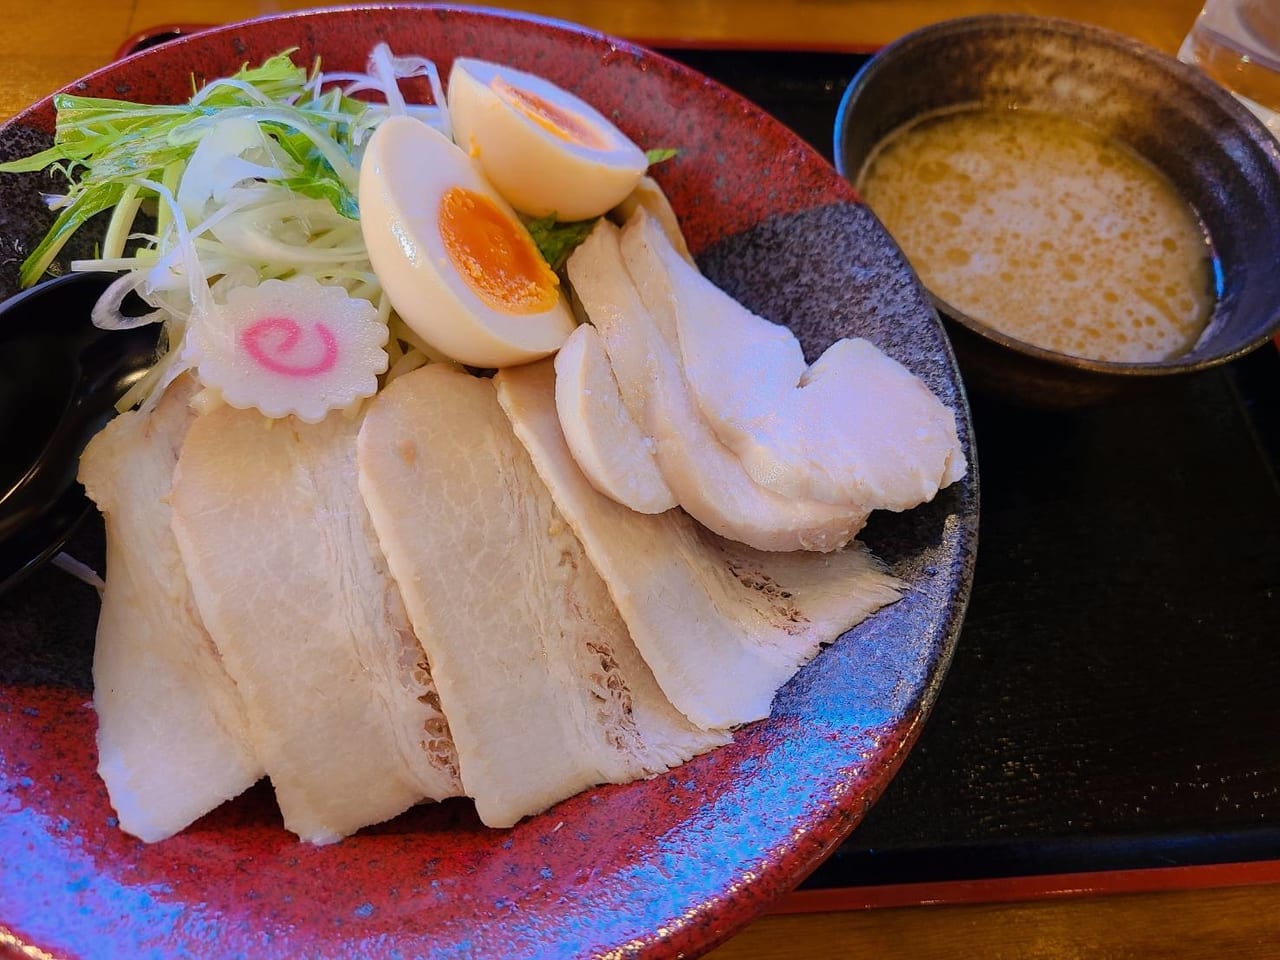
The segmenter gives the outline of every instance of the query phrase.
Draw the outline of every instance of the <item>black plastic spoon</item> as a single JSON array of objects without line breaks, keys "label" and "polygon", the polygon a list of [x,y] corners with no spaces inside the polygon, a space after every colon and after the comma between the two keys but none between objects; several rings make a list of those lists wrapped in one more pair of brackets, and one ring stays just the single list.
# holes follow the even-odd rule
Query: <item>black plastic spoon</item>
[{"label": "black plastic spoon", "polygon": [[115,274],[68,274],[37,285],[0,304],[0,593],[12,587],[31,571],[57,553],[92,508],[76,478],[79,457],[90,438],[115,414],[114,404],[155,362],[159,324],[120,331],[104,331],[89,322],[93,305]]}]

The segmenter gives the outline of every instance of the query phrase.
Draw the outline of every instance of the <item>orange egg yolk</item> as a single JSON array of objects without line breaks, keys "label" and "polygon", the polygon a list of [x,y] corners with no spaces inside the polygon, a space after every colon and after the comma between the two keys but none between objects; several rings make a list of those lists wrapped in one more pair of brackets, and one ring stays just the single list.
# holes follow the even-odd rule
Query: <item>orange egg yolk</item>
[{"label": "orange egg yolk", "polygon": [[558,280],[523,227],[483,194],[453,186],[442,197],[438,215],[440,235],[451,264],[468,285],[489,307],[502,312],[527,315],[544,312],[554,306],[558,298]]},{"label": "orange egg yolk", "polygon": [[499,76],[492,80],[491,87],[497,95],[529,119],[562,140],[592,149],[603,150],[610,146],[608,140],[588,121],[578,114],[551,102],[527,90],[516,87]]}]

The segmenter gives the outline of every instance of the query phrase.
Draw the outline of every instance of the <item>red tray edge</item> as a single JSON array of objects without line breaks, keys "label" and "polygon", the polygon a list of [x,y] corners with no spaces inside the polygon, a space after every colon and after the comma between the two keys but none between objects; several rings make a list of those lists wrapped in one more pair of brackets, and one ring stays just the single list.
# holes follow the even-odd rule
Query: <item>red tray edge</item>
[{"label": "red tray edge", "polygon": [[1217,864],[991,878],[801,890],[786,895],[766,912],[773,914],[791,914],[847,911],[929,905],[972,905],[1091,896],[1182,891],[1280,883],[1280,859]]}]

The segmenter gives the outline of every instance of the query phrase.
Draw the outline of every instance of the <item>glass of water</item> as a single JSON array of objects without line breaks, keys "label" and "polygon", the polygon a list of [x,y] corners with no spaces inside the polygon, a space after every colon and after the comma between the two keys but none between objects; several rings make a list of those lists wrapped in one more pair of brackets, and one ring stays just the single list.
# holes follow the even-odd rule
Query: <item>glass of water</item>
[{"label": "glass of water", "polygon": [[1267,124],[1272,133],[1280,137],[1280,0],[1205,0],[1205,5],[1179,51],[1179,59],[1196,66],[1234,94]]}]

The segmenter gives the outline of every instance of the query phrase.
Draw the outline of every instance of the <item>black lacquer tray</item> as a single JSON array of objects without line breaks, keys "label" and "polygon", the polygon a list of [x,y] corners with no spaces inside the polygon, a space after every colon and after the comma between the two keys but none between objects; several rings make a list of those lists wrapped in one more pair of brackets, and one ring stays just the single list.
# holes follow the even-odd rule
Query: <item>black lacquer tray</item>
[{"label": "black lacquer tray", "polygon": [[[1271,345],[1225,368],[1165,383],[1138,399],[1079,412],[1026,411],[971,394],[982,481],[980,548],[970,607],[955,658],[927,727],[889,789],[854,834],[804,885],[808,889],[1280,860],[1280,358]],[[784,121],[830,158],[839,96],[867,57],[835,53],[682,50],[670,54],[737,89]]]},{"label": "black lacquer tray", "polygon": [[[926,729],[887,792],[856,831],[804,885],[809,890],[1280,860],[1280,396],[1280,353],[1270,345],[1226,367],[1159,385],[1142,397],[1084,411],[1037,413],[972,395],[983,489],[980,551],[970,608],[957,653]],[[830,158],[835,114],[842,92],[867,57],[855,54],[681,49],[665,51],[758,102]],[[40,619],[44,633],[92,641],[94,609],[61,602],[64,573],[46,568],[33,576],[20,616]],[[71,553],[93,559],[103,548],[96,518],[72,541]]]}]

